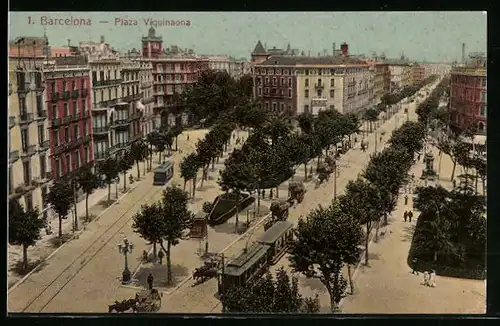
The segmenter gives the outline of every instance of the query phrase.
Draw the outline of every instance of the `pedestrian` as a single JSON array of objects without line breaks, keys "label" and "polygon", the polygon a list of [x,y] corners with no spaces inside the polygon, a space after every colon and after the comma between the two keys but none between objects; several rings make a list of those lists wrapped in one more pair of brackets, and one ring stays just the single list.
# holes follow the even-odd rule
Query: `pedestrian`
[{"label": "pedestrian", "polygon": [[149,290],[152,290],[153,288],[153,283],[154,279],[152,274],[151,272],[148,274],[147,281],[149,288]]},{"label": "pedestrian", "polygon": [[158,253],[158,257],[159,259],[160,265],[162,264],[162,260],[164,257],[165,256],[162,250],[160,249]]},{"label": "pedestrian", "polygon": [[453,182],[453,188],[456,188],[456,181],[454,178],[452,182]]},{"label": "pedestrian", "polygon": [[417,161],[419,162],[421,158],[421,154],[419,153],[417,157]]},{"label": "pedestrian", "polygon": [[413,263],[413,267],[412,274],[420,275],[419,274],[417,270],[417,265],[418,261],[417,258],[413,258],[412,263]]},{"label": "pedestrian", "polygon": [[380,143],[382,143],[382,136],[380,136],[379,141],[380,139]]},{"label": "pedestrian", "polygon": [[409,222],[411,223],[413,215],[412,211],[410,210],[408,213]]},{"label": "pedestrian", "polygon": [[270,189],[269,198],[269,199],[273,199],[273,189]]},{"label": "pedestrian", "polygon": [[191,140],[190,139],[189,134],[187,134],[187,141]]},{"label": "pedestrian", "polygon": [[265,198],[265,189],[262,189],[261,193],[261,197],[264,198]]},{"label": "pedestrian", "polygon": [[404,200],[405,205],[408,205],[408,195],[405,195]]},{"label": "pedestrian", "polygon": [[408,213],[406,210],[403,215],[404,217],[404,221],[407,222],[408,214]]},{"label": "pedestrian", "polygon": [[429,281],[429,286],[435,288],[436,286],[436,274],[434,269],[432,269],[430,274]]},{"label": "pedestrian", "polygon": [[425,271],[424,274],[424,280],[423,285],[428,286],[429,286],[429,282],[430,274],[428,271]]}]

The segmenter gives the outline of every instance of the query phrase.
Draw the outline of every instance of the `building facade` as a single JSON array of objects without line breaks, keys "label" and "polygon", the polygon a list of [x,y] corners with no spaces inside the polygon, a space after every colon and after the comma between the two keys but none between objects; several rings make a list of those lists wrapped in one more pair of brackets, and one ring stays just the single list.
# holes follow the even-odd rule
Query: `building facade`
[{"label": "building facade", "polygon": [[[143,60],[152,64],[153,86],[153,91],[154,103],[153,107],[155,118],[153,124],[153,128],[159,128],[161,124],[168,125],[174,125],[176,122],[176,117],[172,110],[174,103],[175,95],[181,93],[188,87],[197,81],[203,71],[209,70],[210,61],[207,58],[194,55],[192,51],[184,52],[180,51],[178,47],[172,47],[168,49],[163,48],[162,36],[156,36],[154,28],[150,28],[148,32],[148,36],[142,38]],[[187,116],[183,115],[178,122],[187,123]]]},{"label": "building facade", "polygon": [[415,85],[425,80],[426,76],[425,71],[425,67],[417,63],[415,63],[411,65],[411,78],[410,83],[411,85]]},{"label": "building facade", "polygon": [[229,71],[229,73],[233,78],[238,79],[245,75],[247,75],[251,74],[251,67],[250,63],[243,59],[238,60],[233,58],[230,62]]},{"label": "building facade", "polygon": [[231,60],[229,56],[207,56],[206,58],[208,61],[209,65],[209,69],[216,71],[221,71],[226,72],[230,75],[231,69]]},{"label": "building facade", "polygon": [[92,125],[91,114],[90,71],[86,57],[82,56],[77,57],[59,57],[47,60],[44,65],[45,83],[47,90],[47,105],[50,124],[49,134],[50,142],[50,164],[53,178],[69,177],[78,171],[82,167],[93,163]]},{"label": "building facade", "polygon": [[141,122],[142,126],[141,129],[144,137],[146,136],[154,130],[153,123],[155,115],[153,107],[154,103],[153,88],[153,77],[152,73],[153,69],[152,63],[143,60],[139,57],[138,61],[140,64],[140,87],[143,97],[138,106],[143,112],[143,117],[142,115]]},{"label": "building facade", "polygon": [[487,77],[486,58],[485,57],[473,58],[464,65],[455,67],[451,71],[449,111],[450,113],[450,128],[457,130],[462,130],[470,126],[475,127],[476,132],[485,136],[487,128]]},{"label": "building facade", "polygon": [[342,113],[349,113],[360,114],[373,104],[373,75],[369,70],[369,65],[357,59],[346,57],[304,57],[282,56],[272,56],[267,60],[254,66],[254,94],[261,102],[264,108],[274,111],[286,112],[290,115],[298,115],[304,112],[309,112],[316,116],[320,110],[335,109]]},{"label": "building facade", "polygon": [[49,139],[47,133],[47,110],[44,104],[46,95],[43,77],[43,60],[47,52],[48,41],[44,38],[17,38],[9,47],[9,69],[8,74],[9,78],[8,93],[8,128],[9,133],[8,138],[9,148],[8,175],[9,200],[16,200],[26,208],[31,209],[37,207],[42,211],[46,206],[45,197],[48,192],[48,188],[51,177],[49,159]]},{"label": "building facade", "polygon": [[[145,115],[140,102],[143,98],[143,93],[141,89],[141,62],[133,60],[122,58],[121,63],[122,97],[115,107],[115,111],[112,117],[114,123],[110,126],[116,129],[115,139],[115,143],[125,147],[138,140],[143,138],[142,122],[141,121]],[[128,124],[128,131],[125,126]]]},{"label": "building facade", "polygon": [[425,63],[427,64],[422,64],[425,70],[425,77],[424,79],[432,75],[436,75],[443,76],[449,74],[451,70],[452,69],[451,64],[445,63]]}]

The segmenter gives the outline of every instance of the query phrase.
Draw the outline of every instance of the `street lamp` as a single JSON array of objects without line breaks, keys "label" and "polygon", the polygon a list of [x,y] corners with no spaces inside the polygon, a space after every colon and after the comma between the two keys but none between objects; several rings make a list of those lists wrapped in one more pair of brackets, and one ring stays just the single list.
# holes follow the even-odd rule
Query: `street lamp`
[{"label": "street lamp", "polygon": [[125,259],[124,265],[124,269],[122,275],[122,284],[126,284],[130,283],[131,279],[131,273],[129,269],[128,268],[128,259],[127,255],[132,252],[133,248],[133,244],[126,238],[123,239],[123,244],[118,244],[118,247],[119,253],[123,254]]}]

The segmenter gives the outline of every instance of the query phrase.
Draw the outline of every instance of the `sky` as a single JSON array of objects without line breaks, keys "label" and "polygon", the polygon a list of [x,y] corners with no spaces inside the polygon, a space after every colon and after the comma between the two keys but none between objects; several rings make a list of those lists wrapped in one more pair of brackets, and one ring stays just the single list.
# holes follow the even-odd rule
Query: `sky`
[{"label": "sky", "polygon": [[[154,13],[132,12],[9,12],[10,39],[20,36],[42,36],[46,33],[51,45],[67,46],[69,38],[74,46],[80,41],[99,41],[101,34],[105,37],[106,42],[119,51],[141,48],[141,37],[147,35],[151,20],[175,20],[184,21],[183,26],[157,26],[155,34],[163,36],[164,46],[175,44],[183,48],[193,48],[197,54],[228,55],[240,58],[249,58],[251,52],[259,39],[268,47],[285,48],[288,42],[293,47],[315,56],[326,49],[331,55],[333,42],[339,47],[342,42],[349,43],[349,54],[364,54],[370,57],[374,51],[379,55],[383,53],[389,58],[398,58],[403,54],[411,59],[418,61],[449,62],[462,59],[462,43],[466,43],[466,52],[486,52],[487,44],[487,16],[485,12],[476,12],[166,12]],[[84,26],[60,26],[50,25],[50,19],[69,19],[73,18],[89,19],[90,25]]]}]

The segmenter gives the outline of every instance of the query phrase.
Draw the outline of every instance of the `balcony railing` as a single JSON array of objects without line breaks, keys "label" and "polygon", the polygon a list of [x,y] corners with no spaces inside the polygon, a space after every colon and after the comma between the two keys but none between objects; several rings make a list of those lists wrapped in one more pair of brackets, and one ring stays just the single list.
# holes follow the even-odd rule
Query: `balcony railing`
[{"label": "balcony railing", "polygon": [[40,143],[39,144],[39,152],[42,152],[48,150],[50,146],[50,142],[49,140],[45,140]]},{"label": "balcony railing", "polygon": [[9,128],[11,128],[15,126],[16,124],[16,117],[14,116],[9,116]]},{"label": "balcony railing", "polygon": [[66,117],[65,115],[62,119],[62,124],[68,124],[72,121],[73,117],[74,116],[68,115]]},{"label": "balcony railing", "polygon": [[112,122],[111,126],[114,128],[125,127],[130,125],[130,119],[119,119],[121,120],[116,120]]},{"label": "balcony railing", "polygon": [[51,120],[50,121],[51,128],[55,128],[60,126],[61,124],[61,118],[55,118]]},{"label": "balcony railing", "polygon": [[15,162],[20,159],[20,154],[19,150],[12,150],[14,151],[10,151],[9,156],[9,161],[11,164]]},{"label": "balcony railing", "polygon": [[122,83],[122,79],[109,79],[111,80],[93,81],[93,86],[96,87],[108,86],[121,84]]},{"label": "balcony railing", "polygon": [[94,154],[94,158],[97,160],[103,160],[110,156],[110,151],[108,150],[104,150],[106,151],[97,152],[97,150]]},{"label": "balcony railing", "polygon": [[101,110],[114,107],[118,101],[118,99],[115,99],[111,100],[103,101],[96,103],[94,103],[93,108],[95,110]]},{"label": "balcony railing", "polygon": [[22,155],[20,156],[24,157],[31,156],[35,154],[36,152],[36,145],[32,144],[34,145],[30,145],[22,149]]},{"label": "balcony railing", "polygon": [[63,92],[63,96],[62,96],[64,101],[65,101],[69,100],[70,96],[70,91],[65,91]]},{"label": "balcony railing", "polygon": [[38,111],[37,112],[37,118],[40,119],[46,119],[47,117],[47,110],[40,110]]},{"label": "balcony railing", "polygon": [[21,113],[19,117],[19,123],[21,124],[25,124],[30,123],[34,121],[34,114],[32,113]]},{"label": "balcony railing", "polygon": [[94,127],[93,130],[93,134],[96,135],[107,135],[109,131],[109,127],[107,126],[103,127]]},{"label": "balcony railing", "polygon": [[79,96],[79,91],[77,90],[73,90],[71,96],[72,94],[72,99],[77,99]]},{"label": "balcony railing", "polygon": [[322,83],[315,83],[315,88],[318,89],[324,89],[325,85]]}]

